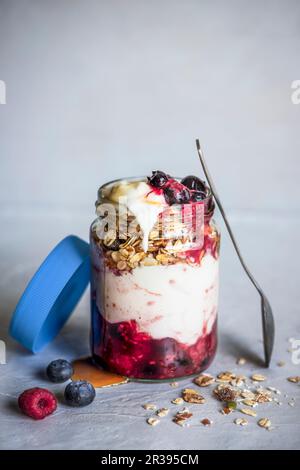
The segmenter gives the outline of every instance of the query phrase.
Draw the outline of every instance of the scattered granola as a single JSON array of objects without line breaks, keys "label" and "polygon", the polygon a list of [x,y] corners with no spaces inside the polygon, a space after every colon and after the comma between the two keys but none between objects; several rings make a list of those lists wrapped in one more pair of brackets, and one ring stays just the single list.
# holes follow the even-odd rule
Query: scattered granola
[{"label": "scattered granola", "polygon": [[[241,413],[251,417],[257,417],[257,410],[253,409],[260,404],[274,401],[275,404],[282,405],[276,396],[282,394],[286,399],[288,395],[283,393],[275,387],[270,386],[263,388],[261,384],[251,384],[244,375],[237,375],[229,371],[219,373],[216,380],[211,374],[203,373],[193,379],[193,382],[200,387],[207,387],[215,382],[219,382],[213,391],[213,393],[221,402],[225,402],[223,408],[219,410],[223,415],[227,415],[237,410]],[[196,404],[203,404],[206,400],[198,391],[192,388],[186,388],[182,390],[182,397],[177,397],[170,400],[174,405],[182,405],[184,402]],[[186,407],[184,409],[176,413],[173,418],[173,422],[181,426],[189,426],[188,421],[193,415]],[[166,417],[170,410],[167,408],[157,408],[156,404],[146,403],[143,407],[147,410],[155,411],[158,418]],[[273,429],[269,418],[261,418],[256,422],[259,426],[264,428],[269,431]],[[257,373],[251,376],[252,382],[262,382],[266,380],[265,376]],[[249,425],[247,419],[241,418],[235,418],[234,423],[241,426]],[[155,417],[151,417],[147,419],[148,424],[155,426],[161,421]],[[288,381],[298,384],[300,381],[300,376],[287,377]],[[205,426],[209,426],[214,422],[208,418],[203,418],[200,422]],[[292,407],[296,406],[294,398],[290,398],[286,403]],[[171,382],[170,386],[175,388],[179,386],[178,382]],[[245,407],[236,407],[242,403]],[[122,250],[122,257],[127,254]],[[239,389],[243,384],[245,388]]]},{"label": "scattered granola", "polygon": [[243,385],[246,379],[246,377],[244,376],[236,376],[236,378],[231,380],[230,383],[230,385],[239,387]]},{"label": "scattered granola", "polygon": [[143,405],[142,405],[144,409],[153,411],[157,409],[157,406],[154,404],[148,403]]},{"label": "scattered granola", "polygon": [[253,410],[250,408],[243,408],[239,410],[241,412],[247,415],[255,417],[257,416],[257,413]]},{"label": "scattered granola", "polygon": [[226,371],[219,374],[218,373],[217,380],[219,382],[229,382],[237,377],[236,376],[234,373],[233,373],[229,371]]},{"label": "scattered granola", "polygon": [[267,391],[269,390],[262,389],[258,389],[255,394],[255,401],[258,403],[262,403],[271,402],[272,400],[271,392]]},{"label": "scattered granola", "polygon": [[183,398],[179,397],[174,399],[171,401],[172,403],[178,405],[183,403],[184,402]]},{"label": "scattered granola", "polygon": [[258,423],[259,426],[264,428],[266,429],[270,428],[271,424],[271,421],[267,418],[263,418],[259,420]]},{"label": "scattered granola", "polygon": [[255,395],[252,391],[245,389],[240,393],[240,394],[242,398],[243,398],[251,400],[255,400]]},{"label": "scattered granola", "polygon": [[282,367],[284,367],[286,363],[284,362],[286,361],[278,361],[277,364],[277,366]]},{"label": "scattered granola", "polygon": [[226,414],[227,415],[234,411],[237,407],[237,403],[233,401],[230,401],[226,403],[226,405],[221,411],[222,414]]},{"label": "scattered granola", "polygon": [[199,386],[202,387],[206,387],[212,384],[215,380],[211,375],[207,374],[202,374],[200,375],[194,379],[194,383]]},{"label": "scattered granola", "polygon": [[160,420],[156,418],[152,417],[151,417],[147,419],[147,423],[152,426],[157,426],[155,425],[159,424]]},{"label": "scattered granola", "polygon": [[290,382],[295,383],[299,383],[300,381],[300,376],[294,376],[292,377],[288,377],[287,381],[288,380]]},{"label": "scattered granola", "polygon": [[234,422],[237,426],[238,425],[244,426],[248,424],[248,421],[246,419],[242,418],[236,418]]},{"label": "scattered granola", "polygon": [[252,380],[256,382],[261,382],[266,380],[266,377],[264,375],[260,374],[253,374],[251,377]]},{"label": "scattered granola", "polygon": [[255,407],[259,404],[255,401],[256,400],[246,399],[242,401],[243,404],[247,406],[254,407]]},{"label": "scattered granola", "polygon": [[193,416],[193,414],[189,412],[190,411],[186,408],[185,408],[181,411],[180,411],[174,416],[173,421],[174,422],[179,425],[182,426],[184,426],[185,425],[187,420]]},{"label": "scattered granola", "polygon": [[213,425],[213,421],[207,418],[205,418],[201,420],[201,423],[205,426],[210,426],[212,423]]},{"label": "scattered granola", "polygon": [[239,365],[244,365],[246,363],[246,359],[242,357],[238,359],[236,363]]},{"label": "scattered granola", "polygon": [[186,389],[184,389],[182,393],[182,397],[186,402],[191,403],[201,404],[205,403],[205,398],[199,393],[196,390],[188,388]]},{"label": "scattered granola", "polygon": [[227,407],[225,407],[221,410],[220,410],[222,414],[228,415],[229,414],[233,412],[234,411],[233,408],[230,408],[226,406]]},{"label": "scattered granola", "polygon": [[157,410],[156,414],[158,415],[156,416],[163,417],[164,417],[168,415],[169,411],[169,409],[167,408],[162,408],[158,410]]},{"label": "scattered granola", "polygon": [[214,393],[216,396],[220,401],[233,402],[235,401],[238,395],[238,392],[233,388],[228,385],[223,384],[219,384],[214,390]]}]

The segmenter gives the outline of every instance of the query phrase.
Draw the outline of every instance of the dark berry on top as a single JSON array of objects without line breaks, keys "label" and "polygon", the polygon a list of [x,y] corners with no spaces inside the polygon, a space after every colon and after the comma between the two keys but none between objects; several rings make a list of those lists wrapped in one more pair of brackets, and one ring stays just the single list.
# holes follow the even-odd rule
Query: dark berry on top
[{"label": "dark berry on top", "polygon": [[165,186],[169,179],[168,174],[167,176],[164,172],[157,170],[156,171],[152,171],[152,176],[150,177],[148,177],[148,182],[153,186],[157,188],[162,188]]},{"label": "dark berry on top", "polygon": [[172,182],[165,187],[164,190],[164,194],[167,204],[171,205],[176,204],[184,204],[189,202],[191,198],[191,196],[190,192],[185,186],[178,182],[174,180],[172,180]]},{"label": "dark berry on top", "polygon": [[207,187],[206,186],[205,182],[196,176],[190,175],[182,179],[181,183],[191,190],[195,191],[199,191],[206,192]]},{"label": "dark berry on top", "polygon": [[206,199],[207,195],[206,192],[202,191],[194,191],[192,194],[192,198],[191,198],[193,202],[197,202],[202,201],[205,199]]},{"label": "dark berry on top", "polygon": [[53,393],[45,389],[36,387],[26,390],[19,396],[18,401],[18,405],[21,411],[28,416],[36,420],[40,420],[51,414],[56,410],[57,406],[57,400]]},{"label": "dark berry on top", "polygon": [[71,364],[71,363],[66,360],[62,359],[58,359],[53,361],[48,365],[48,366],[46,370],[47,377],[48,377],[50,381],[57,383],[62,383],[70,379],[72,376],[74,372],[73,368]]},{"label": "dark berry on top", "polygon": [[86,381],[83,381],[74,381],[68,384],[65,390],[64,395],[65,400],[67,405],[74,407],[81,407],[86,406],[93,402],[96,394],[95,390],[92,384]]}]

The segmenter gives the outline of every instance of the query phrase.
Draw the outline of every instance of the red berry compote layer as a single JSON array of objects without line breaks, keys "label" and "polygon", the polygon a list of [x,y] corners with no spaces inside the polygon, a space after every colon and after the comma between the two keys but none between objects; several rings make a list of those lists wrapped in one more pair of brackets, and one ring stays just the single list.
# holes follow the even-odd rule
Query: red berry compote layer
[{"label": "red berry compote layer", "polygon": [[[124,180],[117,181],[101,187],[97,210],[101,214],[100,206],[103,202],[117,204],[121,200],[126,201],[127,231],[121,220],[125,212],[117,210],[117,221],[113,230],[107,226],[103,232],[103,214],[91,225],[92,272],[92,326],[91,337],[93,357],[98,364],[120,374],[135,379],[156,380],[177,378],[198,373],[208,367],[215,354],[217,343],[217,329],[219,234],[212,220],[214,205],[209,190],[203,181],[193,176],[186,177],[181,182],[157,170],[148,179]],[[199,225],[198,208],[202,214],[202,224]],[[200,231],[202,236],[195,238],[195,231]]]}]

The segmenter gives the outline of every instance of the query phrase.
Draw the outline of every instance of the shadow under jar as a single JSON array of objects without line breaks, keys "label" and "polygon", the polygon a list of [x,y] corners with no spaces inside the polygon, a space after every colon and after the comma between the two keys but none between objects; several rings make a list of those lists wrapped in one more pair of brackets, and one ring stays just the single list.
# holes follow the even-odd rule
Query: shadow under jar
[{"label": "shadow under jar", "polygon": [[[213,220],[214,205],[211,194],[201,202],[159,207],[152,225],[150,214],[144,214],[148,219],[149,233],[145,235],[129,204],[116,202],[116,198],[111,196],[122,180],[106,183],[99,190],[96,205],[99,216],[92,224],[90,234],[92,271],[91,288],[91,349],[95,363],[113,372],[138,380],[169,380],[199,373],[209,366],[215,355],[217,343],[217,315],[218,303],[220,234]],[[134,185],[143,179],[129,179],[125,183]]]}]

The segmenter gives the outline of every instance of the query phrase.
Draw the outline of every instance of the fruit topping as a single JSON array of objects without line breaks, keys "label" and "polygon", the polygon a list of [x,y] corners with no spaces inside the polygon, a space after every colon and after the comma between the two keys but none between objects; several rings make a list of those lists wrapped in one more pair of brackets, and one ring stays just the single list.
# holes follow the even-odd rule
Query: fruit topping
[{"label": "fruit topping", "polygon": [[197,177],[192,175],[189,175],[182,179],[181,183],[189,189],[194,191],[206,193],[207,187],[204,181]]},{"label": "fruit topping", "polygon": [[182,184],[178,182],[175,180],[170,180],[164,189],[164,194],[166,202],[170,205],[177,204],[183,204],[188,203],[191,199],[191,194],[188,188],[187,188]]},{"label": "fruit topping", "polygon": [[47,378],[48,376],[49,380],[55,383],[62,383],[70,379],[73,374],[73,368],[71,364],[71,363],[66,360],[62,359],[59,359],[52,361],[48,366],[46,370]]},{"label": "fruit topping", "polygon": [[65,390],[64,395],[67,405],[74,407],[81,407],[86,406],[93,402],[96,394],[95,390],[92,384],[86,381],[78,380],[80,381],[74,381],[68,384]]},{"label": "fruit topping", "polygon": [[190,202],[198,202],[205,201],[205,210],[206,216],[214,211],[214,205],[208,187],[205,182],[196,176],[192,175],[187,176],[180,181],[180,182],[161,171],[157,170],[152,172],[152,176],[148,178],[148,182],[152,187],[154,191],[158,191],[160,195],[163,190],[163,192],[167,205],[180,204],[186,204]]},{"label": "fruit topping", "polygon": [[40,420],[51,414],[56,410],[57,406],[57,400],[53,393],[45,389],[36,387],[26,390],[19,396],[18,400],[18,404],[21,411],[28,416],[36,420]]},{"label": "fruit topping", "polygon": [[206,192],[202,191],[194,191],[191,198],[193,202],[196,202],[203,201],[207,196]]},{"label": "fruit topping", "polygon": [[147,178],[150,185],[154,186],[156,188],[162,188],[165,186],[169,179],[168,174],[167,176],[164,172],[157,170],[156,171],[152,171],[152,176]]}]

